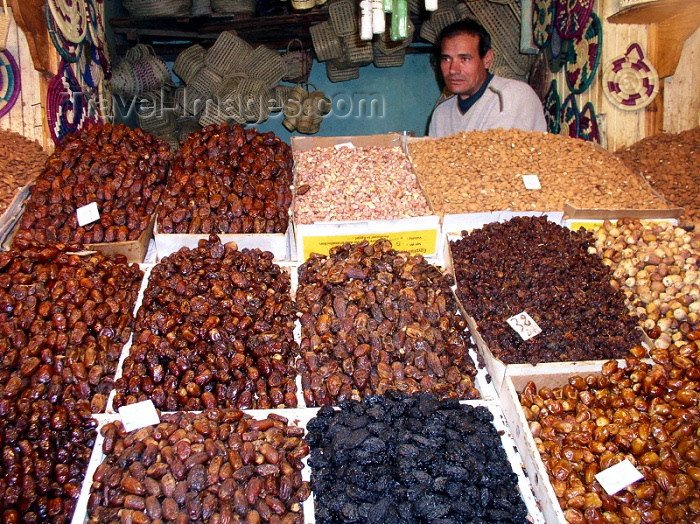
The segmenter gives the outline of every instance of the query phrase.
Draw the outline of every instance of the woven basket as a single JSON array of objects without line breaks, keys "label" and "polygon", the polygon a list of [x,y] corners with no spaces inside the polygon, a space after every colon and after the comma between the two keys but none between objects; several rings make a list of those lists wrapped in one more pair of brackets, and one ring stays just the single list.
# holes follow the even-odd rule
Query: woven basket
[{"label": "woven basket", "polygon": [[291,132],[296,128],[296,123],[297,119],[301,114],[302,101],[307,97],[307,91],[300,85],[295,85],[290,91],[283,103],[283,109],[284,115],[283,126]]},{"label": "woven basket", "polygon": [[209,103],[205,108],[200,115],[198,120],[198,124],[203,127],[214,124],[220,124],[229,121],[230,117],[222,109],[217,103]]},{"label": "woven basket", "polygon": [[[316,90],[309,94],[310,104],[312,108],[312,113],[307,114],[319,114],[322,116],[329,114],[332,108],[332,103],[330,99],[326,96],[324,92],[319,90]],[[302,104],[302,114],[306,113]]]},{"label": "woven basket", "polygon": [[281,111],[284,107],[284,105],[290,95],[292,88],[288,86],[283,86],[279,85],[281,86],[276,86],[273,90],[274,105],[270,108],[272,112],[277,112]]},{"label": "woven basket", "polygon": [[253,15],[255,12],[256,4],[256,0],[211,0],[211,7],[215,12],[225,14]]},{"label": "woven basket", "polygon": [[[307,82],[312,68],[313,61],[313,57],[311,52],[304,49],[301,40],[297,39],[292,39],[288,44],[287,51],[283,57],[287,71],[285,75],[282,79],[285,81],[295,83],[303,83]],[[298,43],[299,49],[291,49],[292,44]]]},{"label": "woven basket", "polygon": [[204,95],[212,96],[216,91],[220,85],[223,78],[213,70],[205,66],[197,73],[188,85]]},{"label": "woven basket", "polygon": [[358,32],[358,15],[355,4],[352,0],[335,0],[327,6],[331,25],[333,30],[338,37],[346,37]]},{"label": "woven basket", "polygon": [[136,79],[133,70],[127,62],[122,61],[112,69],[112,76],[111,80],[112,90],[115,94],[132,95],[137,93],[137,88]]},{"label": "woven basket", "polygon": [[249,56],[242,70],[252,78],[257,78],[264,82],[268,88],[272,88],[280,82],[287,72],[285,63],[282,57],[275,51],[270,49],[263,45],[256,48]]},{"label": "woven basket", "polygon": [[326,73],[329,80],[333,82],[341,82],[359,78],[359,67],[349,67],[343,64],[339,64],[335,61],[328,61],[326,64]]},{"label": "woven basket", "polygon": [[313,134],[318,133],[320,129],[320,125],[322,121],[322,117],[313,115],[301,115],[296,122],[296,128],[300,133],[307,134]]},{"label": "woven basket", "polygon": [[[403,52],[412,43],[415,27],[409,19],[407,27],[407,35],[406,39],[395,41],[391,40],[390,27],[387,26],[384,33],[380,35],[375,41],[375,45],[378,51],[386,55]],[[428,21],[424,22],[422,28],[431,23]],[[421,29],[421,37],[423,37],[423,33]]]},{"label": "woven basket", "polygon": [[169,105],[164,101],[159,93],[147,93],[141,97],[139,109],[137,113],[138,125],[144,130],[157,135],[156,131],[161,134],[166,134],[175,130],[175,117],[172,110],[168,109]]},{"label": "woven basket", "polygon": [[443,28],[457,21],[458,19],[457,13],[455,11],[451,6],[446,8],[441,8],[433,12],[430,17],[431,24],[433,29],[434,29],[435,33],[439,35]]},{"label": "woven basket", "polygon": [[228,75],[223,78],[218,88],[214,94],[219,101],[223,101],[233,96],[238,86],[242,80],[249,77],[246,73],[235,73],[237,74]]},{"label": "woven basket", "polygon": [[313,8],[316,4],[316,0],[291,0],[291,4],[294,9],[300,10],[304,10]]},{"label": "woven basket", "polygon": [[132,18],[154,18],[173,17],[188,16],[190,13],[192,0],[123,0],[122,4],[129,13]]},{"label": "woven basket", "polygon": [[208,67],[222,76],[228,73],[238,72],[242,71],[249,55],[252,51],[252,47],[247,42],[231,32],[226,31],[221,33],[213,45],[208,51],[205,57],[205,62]]},{"label": "woven basket", "polygon": [[432,22],[431,24],[430,18],[422,23],[419,35],[423,39],[429,42],[434,44],[437,40],[437,33],[433,27]]},{"label": "woven basket", "polygon": [[236,89],[233,97],[228,104],[224,104],[224,112],[231,118],[237,122],[242,124],[248,122],[261,122],[265,120],[269,117],[270,109],[270,101],[273,97],[272,91],[268,88],[266,84],[260,80],[252,78],[246,78],[239,83]]},{"label": "woven basket", "polygon": [[193,0],[191,9],[190,13],[192,17],[207,16],[212,15],[211,0]]},{"label": "woven basket", "polygon": [[175,100],[174,104],[179,116],[197,116],[203,109],[208,98],[208,97],[195,89],[191,86],[187,86],[182,88],[178,88],[175,92]]},{"label": "woven basket", "polygon": [[312,39],[314,50],[319,61],[325,61],[335,59],[342,57],[343,51],[340,40],[335,34],[329,22],[323,22],[310,27],[310,34]]},{"label": "woven basket", "polygon": [[388,55],[385,54],[378,50],[375,45],[373,52],[373,60],[374,66],[378,68],[399,67],[403,65],[405,60],[405,49],[401,50],[398,52]]},{"label": "woven basket", "polygon": [[361,40],[360,36],[357,32],[347,37],[342,37],[341,40],[344,51],[344,60],[349,66],[354,67],[365,66],[372,62],[373,57],[372,46],[372,42]]},{"label": "woven basket", "polygon": [[205,57],[206,51],[201,45],[195,44],[181,52],[177,57],[173,66],[173,70],[178,77],[186,84],[190,83],[192,79],[205,65]]},{"label": "woven basket", "polygon": [[175,124],[176,122],[176,131],[180,142],[184,142],[189,134],[200,131],[201,127],[195,118],[187,117],[177,118]]}]

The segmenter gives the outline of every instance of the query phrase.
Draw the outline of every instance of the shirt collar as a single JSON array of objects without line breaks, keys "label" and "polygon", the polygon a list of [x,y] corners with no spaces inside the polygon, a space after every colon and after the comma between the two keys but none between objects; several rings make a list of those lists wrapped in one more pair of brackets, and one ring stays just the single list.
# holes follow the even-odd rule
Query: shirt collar
[{"label": "shirt collar", "polygon": [[477,92],[465,99],[462,99],[458,94],[457,97],[458,109],[462,115],[466,114],[466,113],[479,99],[483,94],[487,88],[490,82],[494,75],[489,72],[485,80]]}]

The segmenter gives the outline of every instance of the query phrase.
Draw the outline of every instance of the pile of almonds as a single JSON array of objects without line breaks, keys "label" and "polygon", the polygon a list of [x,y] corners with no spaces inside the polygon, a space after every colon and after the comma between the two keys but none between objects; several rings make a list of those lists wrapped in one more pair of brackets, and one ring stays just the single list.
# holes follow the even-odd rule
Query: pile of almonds
[{"label": "pile of almonds", "polygon": [[7,130],[0,130],[0,214],[9,205],[18,189],[22,187],[39,174],[44,167],[48,156],[36,141],[32,141],[17,133]]},{"label": "pile of almonds", "polygon": [[700,267],[697,260],[700,250],[700,234],[688,232],[667,222],[640,221],[635,219],[623,219],[613,223],[607,221],[594,233],[595,247],[590,250],[603,257],[603,263],[613,269],[613,285],[625,293],[629,307],[649,336],[654,339],[655,348],[666,349],[673,343],[680,343],[688,332],[700,329]]},{"label": "pile of almonds", "polygon": [[[644,179],[631,171],[619,160],[603,149],[588,142],[564,136],[516,130],[493,129],[459,134],[438,139],[428,139],[408,144],[413,165],[435,213],[456,213],[505,210],[524,211],[542,211],[563,210],[566,203],[581,208],[641,209],[668,208],[665,202],[653,193]],[[525,173],[538,175],[541,186],[539,190],[526,189],[522,177]]]},{"label": "pile of almonds", "polygon": [[700,126],[677,134],[665,133],[645,138],[638,142],[615,153],[631,170],[643,176],[650,182],[651,186],[664,196],[671,204],[685,208],[685,218],[696,224],[700,224],[700,192],[697,188],[700,183],[700,172],[697,168],[700,164]]},{"label": "pile of almonds", "polygon": [[344,148],[322,148],[294,153],[296,176],[296,192],[294,210],[295,221],[300,224],[310,224],[314,222],[393,219],[430,215],[431,211],[405,154],[397,147]]}]

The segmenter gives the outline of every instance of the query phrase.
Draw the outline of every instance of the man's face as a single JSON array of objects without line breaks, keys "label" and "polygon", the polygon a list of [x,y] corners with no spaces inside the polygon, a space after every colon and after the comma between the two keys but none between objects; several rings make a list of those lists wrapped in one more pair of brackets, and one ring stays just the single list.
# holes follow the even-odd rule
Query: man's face
[{"label": "man's face", "polygon": [[444,39],[441,46],[441,53],[440,64],[443,77],[447,87],[452,93],[466,97],[473,95],[480,88],[487,76],[489,68],[493,61],[493,54],[490,49],[483,58],[479,56],[478,48],[479,40],[478,36],[469,34],[458,34],[452,37]]}]

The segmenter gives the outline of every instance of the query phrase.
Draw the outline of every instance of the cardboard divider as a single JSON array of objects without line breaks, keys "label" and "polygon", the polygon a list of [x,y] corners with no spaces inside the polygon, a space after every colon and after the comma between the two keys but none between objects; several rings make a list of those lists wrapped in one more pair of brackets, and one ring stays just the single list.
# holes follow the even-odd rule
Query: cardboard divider
[{"label": "cardboard divider", "polygon": [[35,182],[35,177],[24,186],[17,189],[13,198],[0,216],[0,244],[5,249],[9,249],[4,245],[16,227],[16,225],[24,209],[25,202],[29,195],[30,186]]},{"label": "cardboard divider", "polygon": [[606,209],[589,209],[577,208],[567,204],[565,206],[562,224],[571,229],[577,229],[581,227],[588,229],[595,229],[606,220],[614,221],[623,218],[633,218],[644,220],[667,222],[677,225],[680,217],[684,212],[683,208],[672,208],[663,210],[653,209],[647,210],[625,209],[618,210]]}]

